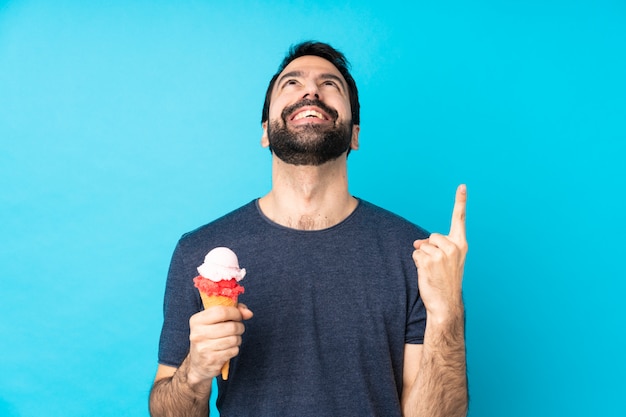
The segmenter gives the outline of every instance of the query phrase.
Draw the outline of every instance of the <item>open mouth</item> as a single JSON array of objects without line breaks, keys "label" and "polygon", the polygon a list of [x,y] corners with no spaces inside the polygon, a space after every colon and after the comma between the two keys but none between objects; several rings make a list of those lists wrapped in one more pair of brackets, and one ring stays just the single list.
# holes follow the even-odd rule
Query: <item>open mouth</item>
[{"label": "open mouth", "polygon": [[307,109],[296,113],[292,118],[292,121],[295,121],[307,118],[308,119],[313,118],[323,120],[328,120],[328,118],[322,113],[316,110],[311,109]]},{"label": "open mouth", "polygon": [[298,125],[319,124],[323,124],[334,123],[338,116],[337,111],[326,105],[319,100],[313,100],[305,99],[283,109],[281,116],[286,123],[289,122],[296,126]]}]

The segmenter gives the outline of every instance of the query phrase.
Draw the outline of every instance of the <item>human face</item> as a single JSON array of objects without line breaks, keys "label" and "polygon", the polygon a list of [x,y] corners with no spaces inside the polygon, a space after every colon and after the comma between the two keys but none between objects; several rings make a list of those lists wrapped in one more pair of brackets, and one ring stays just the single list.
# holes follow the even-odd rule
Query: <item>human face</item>
[{"label": "human face", "polygon": [[327,60],[314,56],[304,56],[294,60],[279,74],[272,91],[269,112],[269,122],[263,124],[264,133],[261,144],[269,147],[276,156],[286,162],[297,165],[320,165],[328,161],[336,159],[350,149],[357,149],[359,126],[352,125],[349,94],[345,80],[339,71]]}]

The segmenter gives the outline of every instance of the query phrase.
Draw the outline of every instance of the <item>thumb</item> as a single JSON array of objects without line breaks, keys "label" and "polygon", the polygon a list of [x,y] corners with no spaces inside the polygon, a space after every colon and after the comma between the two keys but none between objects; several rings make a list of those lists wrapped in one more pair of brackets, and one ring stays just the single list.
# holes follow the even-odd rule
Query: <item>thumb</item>
[{"label": "thumb", "polygon": [[253,313],[245,304],[241,303],[240,302],[237,306],[237,307],[242,315],[242,319],[245,320],[247,320],[253,317]]}]

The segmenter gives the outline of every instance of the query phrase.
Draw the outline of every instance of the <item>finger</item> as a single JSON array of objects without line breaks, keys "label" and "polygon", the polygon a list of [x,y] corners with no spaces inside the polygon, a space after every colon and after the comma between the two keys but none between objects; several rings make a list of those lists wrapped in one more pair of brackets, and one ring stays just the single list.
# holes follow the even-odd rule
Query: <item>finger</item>
[{"label": "finger", "polygon": [[429,255],[426,254],[426,253],[421,250],[415,250],[413,253],[412,257],[414,262],[417,269],[419,269],[423,267],[428,263],[429,259]]},{"label": "finger", "polygon": [[416,250],[420,248],[420,247],[423,243],[428,241],[428,239],[419,239],[414,241],[413,245]]},{"label": "finger", "polygon": [[442,235],[437,233],[430,234],[430,237],[428,243],[440,249],[445,253],[449,255],[455,252],[458,248],[456,244],[447,236]]},{"label": "finger", "polygon": [[455,202],[452,215],[450,231],[449,236],[455,240],[465,240],[466,234],[466,212],[467,192],[467,188],[465,184],[461,184],[457,189],[455,198]]},{"label": "finger", "polygon": [[214,367],[218,364],[220,369],[224,362],[235,356],[239,353],[239,348],[241,345],[241,337],[235,336],[213,340],[207,343],[196,344],[192,344],[190,351],[193,351],[198,356],[198,360],[202,363],[202,366],[209,366]]},{"label": "finger", "polygon": [[192,316],[192,318],[202,324],[212,324],[221,322],[234,321],[242,321],[242,314],[238,308],[229,306],[212,306]]},{"label": "finger", "polygon": [[242,335],[245,331],[245,328],[242,322],[232,321],[229,322],[225,322],[213,324],[201,325],[190,325],[190,339],[196,343],[209,340],[217,340],[225,337]]},{"label": "finger", "polygon": [[418,252],[421,252],[422,256],[421,255],[422,258],[427,257],[431,258],[438,259],[442,257],[444,253],[443,252],[440,248],[430,243],[426,242],[426,243],[422,244]]},{"label": "finger", "polygon": [[420,250],[418,249],[413,252],[412,257],[416,267],[419,269],[420,268],[420,264],[422,263],[425,256],[427,256]]}]

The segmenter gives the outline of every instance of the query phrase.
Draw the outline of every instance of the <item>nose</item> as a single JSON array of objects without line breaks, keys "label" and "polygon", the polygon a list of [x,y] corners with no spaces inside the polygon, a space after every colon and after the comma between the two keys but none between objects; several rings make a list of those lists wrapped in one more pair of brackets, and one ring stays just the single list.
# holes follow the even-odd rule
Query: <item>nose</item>
[{"label": "nose", "polygon": [[303,98],[313,99],[314,98],[319,100],[320,98],[320,92],[318,87],[316,83],[312,82],[310,82],[305,85],[304,90]]}]

